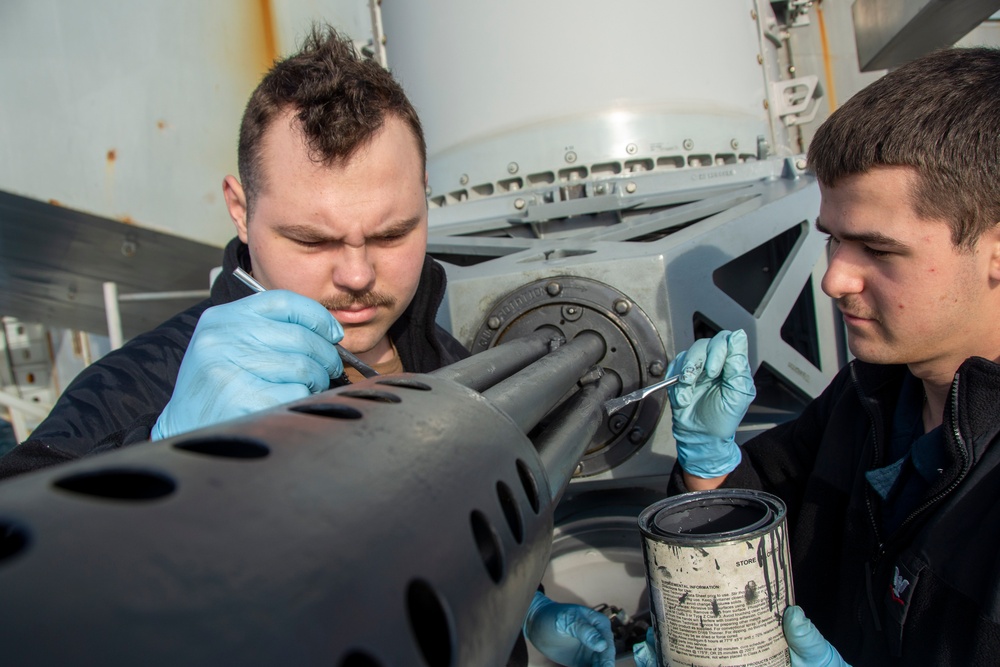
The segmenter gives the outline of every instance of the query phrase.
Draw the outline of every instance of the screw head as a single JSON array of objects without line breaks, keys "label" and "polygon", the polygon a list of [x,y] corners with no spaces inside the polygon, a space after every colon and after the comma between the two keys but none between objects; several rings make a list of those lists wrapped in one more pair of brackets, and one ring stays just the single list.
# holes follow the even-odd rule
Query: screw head
[{"label": "screw head", "polygon": [[643,429],[638,427],[634,427],[629,433],[628,438],[630,442],[637,445],[642,443],[645,438],[645,433]]},{"label": "screw head", "polygon": [[631,194],[636,192],[637,187],[635,183],[634,182],[630,182],[626,184],[625,189],[627,193]]},{"label": "screw head", "polygon": [[556,296],[560,293],[562,289],[561,285],[557,282],[553,281],[554,282],[549,282],[546,286],[546,292],[551,296]]},{"label": "screw head", "polygon": [[519,171],[519,167],[518,163],[514,162],[510,162],[507,166],[507,170],[509,174],[515,174]]},{"label": "screw head", "polygon": [[468,183],[469,179],[468,175],[466,174],[462,174],[459,179],[459,183],[464,186]]},{"label": "screw head", "polygon": [[577,158],[577,154],[573,151],[569,151],[565,154],[564,158],[566,162],[571,164],[576,162]]},{"label": "screw head", "polygon": [[126,257],[132,257],[136,254],[137,250],[137,242],[130,240],[124,240],[121,246],[121,254]]},{"label": "screw head", "polygon": [[694,144],[693,140],[689,139],[684,139],[682,143],[684,150],[692,150],[694,146]]},{"label": "screw head", "polygon": [[734,138],[730,141],[730,145],[733,150],[737,150],[739,147],[739,143],[738,139]]},{"label": "screw head", "polygon": [[525,199],[519,198],[514,201],[514,205],[515,209],[520,210],[524,209],[526,205]]},{"label": "screw head", "polygon": [[488,319],[487,326],[491,329],[495,330],[499,328],[501,324],[501,319],[495,316]]},{"label": "screw head", "polygon": [[636,154],[638,150],[638,146],[634,143],[629,143],[626,147],[627,154],[632,155]]},{"label": "screw head", "polygon": [[630,311],[631,307],[631,303],[626,299],[619,299],[614,302],[613,307],[616,313],[620,315],[625,315]]},{"label": "screw head", "polygon": [[622,413],[617,413],[610,418],[608,426],[611,431],[615,433],[620,433],[626,425],[628,421],[628,417]]},{"label": "screw head", "polygon": [[656,360],[649,364],[648,370],[650,374],[655,377],[661,377],[665,372],[665,366],[662,360]]},{"label": "screw head", "polygon": [[805,159],[799,158],[801,159],[796,160],[795,165],[796,168],[800,170],[805,170],[807,166],[807,162]]}]

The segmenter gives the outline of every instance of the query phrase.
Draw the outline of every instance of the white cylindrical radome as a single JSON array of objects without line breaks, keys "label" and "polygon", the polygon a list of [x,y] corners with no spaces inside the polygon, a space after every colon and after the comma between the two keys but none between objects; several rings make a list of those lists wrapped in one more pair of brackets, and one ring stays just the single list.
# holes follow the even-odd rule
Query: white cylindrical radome
[{"label": "white cylindrical radome", "polygon": [[759,156],[759,145],[776,152],[788,152],[785,127],[773,121],[767,102],[770,82],[778,80],[775,40],[764,37],[773,21],[768,4],[747,0],[655,0],[608,3],[595,0],[510,0],[500,3],[439,0],[417,3],[386,0],[381,4],[389,67],[405,88],[423,120],[428,146],[428,166],[432,205],[442,205],[536,185],[629,172],[737,162]]}]

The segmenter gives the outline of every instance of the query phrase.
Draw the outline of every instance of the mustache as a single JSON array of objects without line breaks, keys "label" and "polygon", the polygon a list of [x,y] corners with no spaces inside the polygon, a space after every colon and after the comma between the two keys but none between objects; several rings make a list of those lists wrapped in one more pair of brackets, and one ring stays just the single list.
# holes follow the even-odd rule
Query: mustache
[{"label": "mustache", "polygon": [[370,291],[362,293],[342,295],[321,300],[320,303],[328,310],[345,310],[361,308],[372,308],[381,307],[392,308],[396,303],[396,299],[390,295],[375,291]]}]

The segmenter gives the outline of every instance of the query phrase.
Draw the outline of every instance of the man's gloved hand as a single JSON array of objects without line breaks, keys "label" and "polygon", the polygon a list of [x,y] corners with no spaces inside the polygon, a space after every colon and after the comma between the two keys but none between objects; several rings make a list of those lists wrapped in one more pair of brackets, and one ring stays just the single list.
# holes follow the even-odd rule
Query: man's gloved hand
[{"label": "man's gloved hand", "polygon": [[652,626],[647,629],[645,641],[633,645],[633,656],[636,667],[657,667],[658,662],[654,628]]},{"label": "man's gloved hand", "polygon": [[720,332],[710,339],[699,339],[686,351],[679,354],[671,363],[667,375],[682,374],[682,379],[668,390],[672,410],[674,438],[677,442],[678,459],[683,471],[700,478],[715,478],[732,472],[741,460],[741,451],[735,443],[735,431],[756,394],[747,356],[747,337],[743,330]]},{"label": "man's gloved hand", "polygon": [[784,612],[782,620],[784,636],[789,647],[792,667],[850,667],[843,659],[837,651],[821,634],[798,606],[789,606]]},{"label": "man's gloved hand", "polygon": [[207,309],[200,319],[182,361],[172,395],[152,430],[151,439],[158,440],[296,400],[329,388],[331,377],[339,377],[343,372],[342,362],[334,346],[344,335],[342,327],[324,307],[312,299],[284,290],[271,290]]},{"label": "man's gloved hand", "polygon": [[615,660],[615,647],[609,619],[601,613],[580,605],[556,603],[541,593],[536,592],[527,612],[524,623],[524,634],[541,653],[554,662],[572,667],[613,667]]}]

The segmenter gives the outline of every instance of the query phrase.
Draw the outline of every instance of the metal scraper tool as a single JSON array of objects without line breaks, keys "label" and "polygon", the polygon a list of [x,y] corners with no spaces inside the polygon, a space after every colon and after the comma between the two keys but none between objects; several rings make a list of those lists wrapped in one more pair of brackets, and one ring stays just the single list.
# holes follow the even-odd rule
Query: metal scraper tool
[{"label": "metal scraper tool", "polygon": [[675,375],[622,396],[606,401],[603,406],[607,415],[610,416],[631,403],[638,401],[644,398],[655,391],[675,384],[681,379],[682,375]]}]

